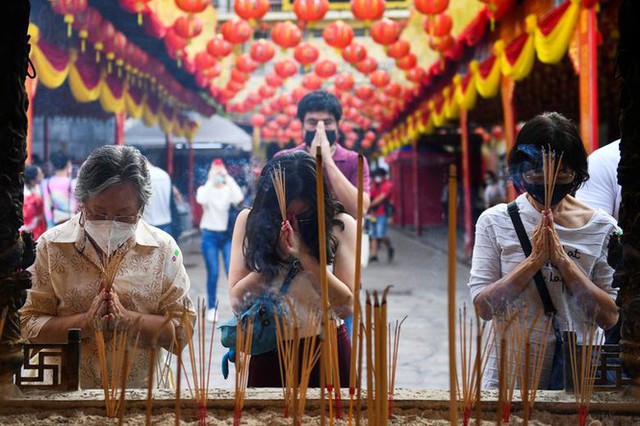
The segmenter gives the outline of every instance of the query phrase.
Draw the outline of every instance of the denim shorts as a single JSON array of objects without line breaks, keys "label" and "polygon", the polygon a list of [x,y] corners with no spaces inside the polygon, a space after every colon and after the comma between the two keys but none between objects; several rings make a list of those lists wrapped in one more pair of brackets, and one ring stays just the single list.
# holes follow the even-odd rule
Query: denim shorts
[{"label": "denim shorts", "polygon": [[375,215],[375,221],[370,221],[370,228],[369,233],[371,238],[380,239],[386,237],[387,231],[387,227],[388,219],[386,215]]}]

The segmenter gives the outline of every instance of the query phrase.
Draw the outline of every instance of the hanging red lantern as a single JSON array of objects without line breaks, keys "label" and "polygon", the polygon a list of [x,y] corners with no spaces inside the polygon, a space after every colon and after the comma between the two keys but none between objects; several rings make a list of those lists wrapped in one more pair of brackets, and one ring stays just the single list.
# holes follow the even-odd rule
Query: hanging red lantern
[{"label": "hanging red lantern", "polygon": [[143,16],[143,28],[147,34],[159,39],[164,37],[166,34],[166,28],[160,19],[153,13],[148,13]]},{"label": "hanging red lantern", "polygon": [[315,66],[314,70],[317,75],[322,78],[328,78],[336,74],[337,68],[336,64],[332,60],[325,59],[318,62]]},{"label": "hanging red lantern", "polygon": [[[300,131],[302,128],[302,124],[299,120],[295,119],[297,120],[292,120],[290,124],[289,125],[289,129],[295,132]],[[297,113],[296,114],[297,116]]]},{"label": "hanging red lantern", "polygon": [[295,118],[297,114],[297,105],[296,105],[290,104],[292,105],[288,105],[284,108],[284,112],[288,117],[292,118]]},{"label": "hanging red lantern", "polygon": [[285,79],[290,77],[294,75],[298,72],[298,67],[296,63],[292,60],[288,58],[279,61],[275,63],[274,68],[276,73],[280,78]]},{"label": "hanging red lantern", "polygon": [[415,55],[411,53],[410,53],[405,56],[401,58],[396,60],[396,66],[401,69],[406,70],[408,70],[412,68],[416,65],[417,61],[417,59]]},{"label": "hanging red lantern", "polygon": [[263,104],[260,108],[260,113],[266,116],[272,115],[273,113],[273,111],[269,105],[270,104],[264,103]]},{"label": "hanging red lantern", "polygon": [[371,38],[377,43],[384,46],[390,45],[396,42],[400,35],[400,27],[398,23],[394,21],[387,18],[384,18],[372,24],[370,31]]},{"label": "hanging red lantern", "polygon": [[177,35],[181,37],[186,39],[190,39],[194,38],[198,36],[202,33],[203,27],[202,22],[198,16],[194,15],[189,15],[185,16],[182,16],[176,19],[173,25],[173,29]]},{"label": "hanging red lantern", "polygon": [[374,58],[370,57],[368,57],[355,64],[356,69],[365,75],[367,75],[371,73],[376,70],[378,66],[377,62]]},{"label": "hanging red lantern", "polygon": [[410,53],[410,45],[407,41],[403,40],[399,40],[394,43],[390,45],[387,51],[387,56],[392,57],[390,58],[398,59],[405,56]]},{"label": "hanging red lantern", "polygon": [[284,49],[293,47],[297,45],[301,41],[302,37],[302,32],[298,26],[289,21],[279,22],[272,28],[271,33],[272,40],[279,46]]},{"label": "hanging red lantern", "polygon": [[227,41],[224,38],[221,34],[217,34],[216,36],[207,43],[207,50],[211,56],[215,58],[219,58],[226,57],[232,50],[232,45]]},{"label": "hanging red lantern", "polygon": [[442,53],[447,51],[454,47],[455,41],[451,35],[447,35],[443,37],[437,37],[429,39],[429,44],[430,48],[434,50]]},{"label": "hanging red lantern", "polygon": [[275,49],[272,43],[265,39],[261,39],[251,44],[250,50],[250,54],[252,59],[258,63],[263,64],[269,61],[274,57],[275,53]]},{"label": "hanging red lantern", "polygon": [[411,81],[415,83],[421,83],[421,82],[424,77],[426,73],[424,69],[418,66],[412,68],[407,71],[406,76],[407,80]]},{"label": "hanging red lantern", "polygon": [[516,2],[515,0],[479,0],[486,5],[486,11],[487,15],[493,24],[496,21],[501,19],[512,9]]},{"label": "hanging red lantern", "polygon": [[245,83],[250,79],[250,75],[234,67],[233,69],[232,67],[230,74],[230,78],[232,81],[236,81],[240,83]]},{"label": "hanging red lantern", "polygon": [[237,82],[237,81],[230,80],[227,84],[227,88],[232,91],[237,93],[238,92],[244,88],[244,83]]},{"label": "hanging red lantern", "polygon": [[358,43],[354,42],[348,46],[342,51],[342,55],[343,59],[349,63],[354,64],[361,61],[367,57],[366,48],[362,45]]},{"label": "hanging red lantern", "polygon": [[212,2],[209,0],[175,0],[176,6],[181,10],[190,14],[195,14],[203,12]]},{"label": "hanging red lantern", "polygon": [[218,63],[218,61],[206,51],[201,51],[194,56],[195,64],[197,68],[201,70],[206,69],[212,67]]},{"label": "hanging red lantern", "polygon": [[384,92],[388,95],[392,97],[395,97],[399,96],[402,92],[402,87],[397,83],[390,83],[384,90]]},{"label": "hanging red lantern", "polygon": [[293,99],[291,95],[291,94],[286,93],[288,94],[283,94],[278,97],[277,100],[279,108],[280,109],[284,109],[285,107],[293,103]]},{"label": "hanging red lantern", "polygon": [[264,85],[259,88],[258,92],[263,99],[267,99],[273,97],[275,94],[275,88],[271,86],[267,85]]},{"label": "hanging red lantern", "polygon": [[305,96],[310,92],[303,86],[299,86],[295,88],[291,91],[292,100],[297,103]]},{"label": "hanging red lantern", "polygon": [[237,56],[235,61],[235,65],[237,69],[245,73],[250,73],[256,70],[258,65],[251,57],[249,54],[245,53],[244,54]]},{"label": "hanging red lantern", "polygon": [[275,88],[280,87],[283,83],[283,81],[274,71],[267,73],[265,77],[265,81],[267,85],[273,88]]},{"label": "hanging red lantern", "polygon": [[97,53],[96,57],[98,62],[100,58],[100,54],[104,49],[104,45],[107,40],[111,40],[115,36],[116,32],[115,28],[111,22],[107,20],[102,19],[96,31],[90,32],[89,35],[89,39],[94,43],[94,47]]},{"label": "hanging red lantern", "polygon": [[449,4],[449,0],[414,0],[414,4],[417,10],[421,13],[427,15],[436,15],[441,13],[445,11]]},{"label": "hanging red lantern", "polygon": [[351,0],[351,9],[353,14],[356,19],[364,21],[372,21],[376,20],[381,19],[384,13],[386,4],[385,0]]},{"label": "hanging red lantern", "polygon": [[360,99],[364,101],[365,101],[372,97],[374,93],[374,89],[370,86],[366,85],[360,85],[362,86],[358,86],[355,90],[355,95]]},{"label": "hanging red lantern", "polygon": [[51,3],[52,8],[55,12],[59,14],[64,15],[64,22],[67,23],[68,31],[67,36],[70,37],[75,15],[82,13],[88,6],[87,0],[56,0]]},{"label": "hanging red lantern", "polygon": [[387,71],[381,70],[377,70],[371,74],[370,79],[371,84],[376,87],[381,88],[387,85],[390,81],[390,77]]},{"label": "hanging red lantern", "polygon": [[78,31],[78,35],[81,40],[81,51],[85,52],[86,41],[89,37],[89,31],[93,31],[101,25],[102,17],[98,11],[92,7],[88,6],[85,10],[77,15],[74,20],[73,27]]},{"label": "hanging red lantern", "polygon": [[427,34],[432,37],[442,37],[450,33],[452,29],[453,25],[453,21],[449,15],[445,13],[442,13],[435,16],[431,19],[426,19],[424,25],[424,29]]},{"label": "hanging red lantern", "polygon": [[266,122],[266,117],[259,113],[257,113],[252,115],[251,120],[251,125],[254,127],[259,127],[263,126]]},{"label": "hanging red lantern", "polygon": [[329,0],[295,0],[293,4],[293,10],[299,20],[306,23],[321,20],[325,15],[329,7]]},{"label": "hanging red lantern", "polygon": [[234,9],[237,15],[242,18],[248,21],[256,21],[262,19],[269,10],[270,5],[268,0],[234,0]]},{"label": "hanging red lantern", "polygon": [[354,37],[354,33],[352,27],[343,21],[339,20],[331,23],[326,26],[323,31],[323,38],[328,45],[337,49],[343,49],[351,43]]},{"label": "hanging red lantern", "polygon": [[255,105],[259,104],[262,100],[261,96],[257,93],[253,92],[250,92],[245,99],[245,103],[248,104],[249,108],[247,109],[252,109]]},{"label": "hanging red lantern", "polygon": [[275,120],[278,125],[282,128],[288,125],[290,120],[290,118],[284,114],[278,114]]},{"label": "hanging red lantern", "polygon": [[126,11],[133,14],[136,14],[138,18],[138,25],[142,25],[142,15],[149,13],[148,4],[149,0],[119,0],[120,6]]},{"label": "hanging red lantern", "polygon": [[235,17],[230,20],[225,22],[221,27],[220,31],[225,40],[233,44],[242,44],[246,42],[251,37],[252,33],[252,29],[250,24],[246,20]]},{"label": "hanging red lantern", "polygon": [[334,85],[339,89],[345,91],[351,90],[353,87],[355,82],[353,77],[350,73],[342,72],[334,78]]},{"label": "hanging red lantern", "polygon": [[322,79],[317,75],[313,73],[312,73],[304,75],[302,81],[302,86],[312,91],[320,89],[322,86]]},{"label": "hanging red lantern", "polygon": [[188,45],[188,40],[178,35],[173,28],[169,28],[164,38],[164,42],[166,46],[168,53],[173,57],[180,56],[180,52]]},{"label": "hanging red lantern", "polygon": [[296,47],[294,51],[294,57],[300,64],[305,65],[309,65],[313,63],[318,59],[319,55],[318,49],[309,43],[307,42],[303,42]]}]

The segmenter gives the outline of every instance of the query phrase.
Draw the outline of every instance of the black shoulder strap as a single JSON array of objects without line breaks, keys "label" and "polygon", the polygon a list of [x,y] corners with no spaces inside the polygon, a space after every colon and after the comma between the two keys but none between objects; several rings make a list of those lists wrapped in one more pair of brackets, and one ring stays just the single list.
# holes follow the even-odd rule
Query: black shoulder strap
[{"label": "black shoulder strap", "polygon": [[299,271],[300,269],[300,261],[297,259],[295,259],[291,266],[283,283],[280,290],[281,294],[286,294],[293,279]]},{"label": "black shoulder strap", "polygon": [[[526,257],[528,257],[531,253],[532,247],[519,214],[519,209],[515,201],[508,204],[508,212],[512,221],[521,245]],[[537,271],[534,276],[534,280],[544,306],[546,316],[557,312],[554,306],[549,293],[543,277],[541,271]]]}]

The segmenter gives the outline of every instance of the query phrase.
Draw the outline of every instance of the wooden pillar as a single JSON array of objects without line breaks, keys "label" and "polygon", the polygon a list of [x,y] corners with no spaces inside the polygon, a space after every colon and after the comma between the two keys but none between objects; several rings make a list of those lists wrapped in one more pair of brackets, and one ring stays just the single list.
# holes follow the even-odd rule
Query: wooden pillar
[{"label": "wooden pillar", "polygon": [[[503,76],[501,80],[501,95],[503,112],[504,126],[504,135],[506,143],[506,155],[508,156],[515,143],[516,132],[515,123],[515,111],[513,99],[515,83],[510,77]],[[509,180],[507,191],[508,200],[512,200],[516,198],[516,194],[515,189]]]},{"label": "wooden pillar", "polygon": [[126,120],[126,113],[127,112],[123,111],[115,114],[114,133],[114,145],[125,145],[124,130],[124,124]]},{"label": "wooden pillar", "polygon": [[463,197],[464,201],[464,226],[465,232],[464,237],[465,247],[465,254],[470,257],[473,245],[473,232],[472,211],[475,198],[471,193],[470,158],[468,123],[468,112],[461,108],[460,115],[461,141],[462,171]]},{"label": "wooden pillar", "polygon": [[594,4],[590,7],[586,7],[581,10],[578,28],[579,62],[580,128],[581,135],[587,154],[598,148],[599,140],[598,78],[597,53],[597,18]]},{"label": "wooden pillar", "polygon": [[33,130],[33,104],[36,92],[38,79],[37,80],[37,76],[33,78],[27,78],[25,85],[28,98],[28,103],[27,116],[28,124],[26,142],[27,157],[26,161],[27,165],[32,163]]},{"label": "wooden pillar", "polygon": [[174,167],[174,149],[173,145],[172,136],[170,133],[165,133],[166,159],[166,170],[169,176],[173,177]]},{"label": "wooden pillar", "polygon": [[413,185],[412,186],[412,193],[414,200],[414,219],[416,234],[418,236],[422,235],[422,229],[420,209],[420,201],[419,178],[419,164],[418,141],[418,136],[413,143],[412,170]]}]

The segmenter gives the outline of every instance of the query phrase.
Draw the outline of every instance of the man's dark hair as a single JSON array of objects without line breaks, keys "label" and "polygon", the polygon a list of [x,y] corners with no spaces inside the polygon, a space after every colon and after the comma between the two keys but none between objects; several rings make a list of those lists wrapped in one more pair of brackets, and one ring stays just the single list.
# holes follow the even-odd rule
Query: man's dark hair
[{"label": "man's dark hair", "polygon": [[69,155],[62,151],[55,151],[50,156],[50,161],[53,166],[55,170],[61,170],[65,168],[70,160]]},{"label": "man's dark hair", "polygon": [[313,112],[326,111],[334,116],[335,120],[339,122],[342,115],[342,108],[338,99],[333,95],[323,90],[318,90],[305,95],[298,104],[297,117],[302,123],[305,117],[308,112]]},{"label": "man's dark hair", "polygon": [[24,176],[25,183],[29,184],[37,178],[39,167],[35,165],[29,165],[25,167]]}]

